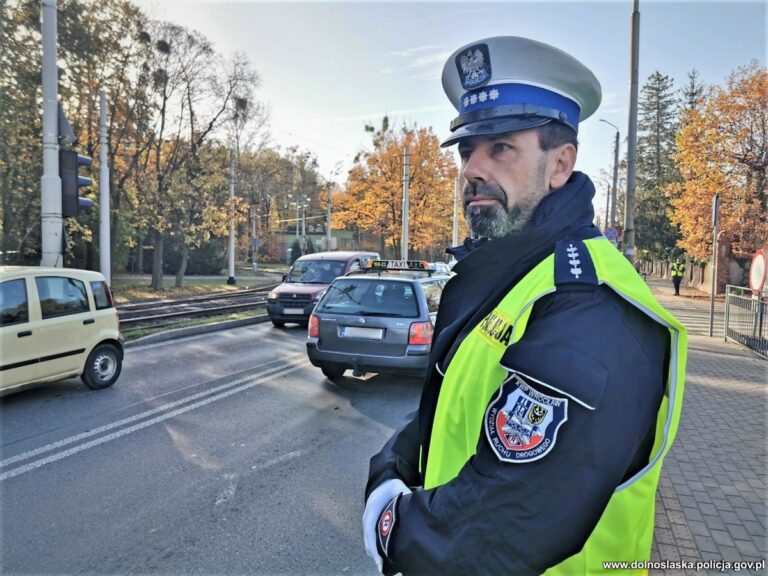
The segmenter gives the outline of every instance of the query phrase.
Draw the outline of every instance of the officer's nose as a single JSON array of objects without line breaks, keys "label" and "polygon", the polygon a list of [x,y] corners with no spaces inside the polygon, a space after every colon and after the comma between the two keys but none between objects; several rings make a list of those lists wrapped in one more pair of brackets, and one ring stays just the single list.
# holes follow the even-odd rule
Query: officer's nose
[{"label": "officer's nose", "polygon": [[488,181],[488,161],[487,154],[481,147],[476,147],[466,154],[463,163],[462,176],[468,181]]}]

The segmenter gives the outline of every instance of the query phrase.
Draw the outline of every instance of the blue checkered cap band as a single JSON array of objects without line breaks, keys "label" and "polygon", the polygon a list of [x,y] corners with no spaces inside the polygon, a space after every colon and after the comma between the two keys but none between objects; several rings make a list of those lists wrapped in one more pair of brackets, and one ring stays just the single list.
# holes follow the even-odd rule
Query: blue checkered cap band
[{"label": "blue checkered cap band", "polygon": [[554,121],[562,123],[578,131],[578,124],[596,111],[601,99],[600,84],[590,70],[573,57],[558,49],[543,43],[519,37],[494,37],[466,45],[455,52],[445,64],[442,79],[444,90],[460,114],[451,124],[452,135],[442,145],[450,145],[465,135],[499,134],[502,128],[513,127],[517,131]]}]

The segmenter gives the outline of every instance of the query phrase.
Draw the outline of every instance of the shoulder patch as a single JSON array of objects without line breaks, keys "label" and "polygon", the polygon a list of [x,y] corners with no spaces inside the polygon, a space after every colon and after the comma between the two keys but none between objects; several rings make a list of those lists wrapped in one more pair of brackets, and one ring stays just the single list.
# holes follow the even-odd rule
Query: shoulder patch
[{"label": "shoulder patch", "polygon": [[584,242],[580,240],[566,239],[557,242],[555,250],[555,284],[580,283],[598,285],[596,272],[589,252]]},{"label": "shoulder patch", "polygon": [[492,449],[500,461],[515,463],[531,462],[544,457],[555,445],[559,428],[567,419],[568,399],[549,396],[534,389],[518,374],[513,372],[500,388],[497,396],[492,400],[487,409],[484,420],[485,433]]}]

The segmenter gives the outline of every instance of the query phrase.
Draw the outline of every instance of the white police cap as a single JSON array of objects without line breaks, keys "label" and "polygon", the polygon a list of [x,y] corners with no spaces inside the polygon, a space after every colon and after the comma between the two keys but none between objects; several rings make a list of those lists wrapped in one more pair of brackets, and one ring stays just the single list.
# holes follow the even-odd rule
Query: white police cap
[{"label": "white police cap", "polygon": [[594,113],[601,102],[601,87],[593,73],[575,58],[556,48],[541,42],[519,37],[492,37],[463,46],[451,55],[443,68],[442,83],[447,96],[460,114],[451,124],[451,135],[440,145],[449,146],[466,137],[497,134],[529,129],[555,121],[565,124],[578,133],[578,123]]}]

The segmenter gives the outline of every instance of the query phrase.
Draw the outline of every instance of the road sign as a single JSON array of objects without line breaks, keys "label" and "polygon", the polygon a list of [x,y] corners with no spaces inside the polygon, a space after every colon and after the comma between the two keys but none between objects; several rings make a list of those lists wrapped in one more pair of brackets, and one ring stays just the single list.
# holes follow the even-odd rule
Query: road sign
[{"label": "road sign", "polygon": [[756,293],[764,289],[768,269],[767,262],[768,257],[765,250],[761,249],[754,254],[752,259],[749,271],[749,288]]},{"label": "road sign", "polygon": [[609,240],[614,241],[614,242],[618,240],[619,236],[619,232],[618,232],[617,228],[610,226],[604,230],[604,236]]}]

